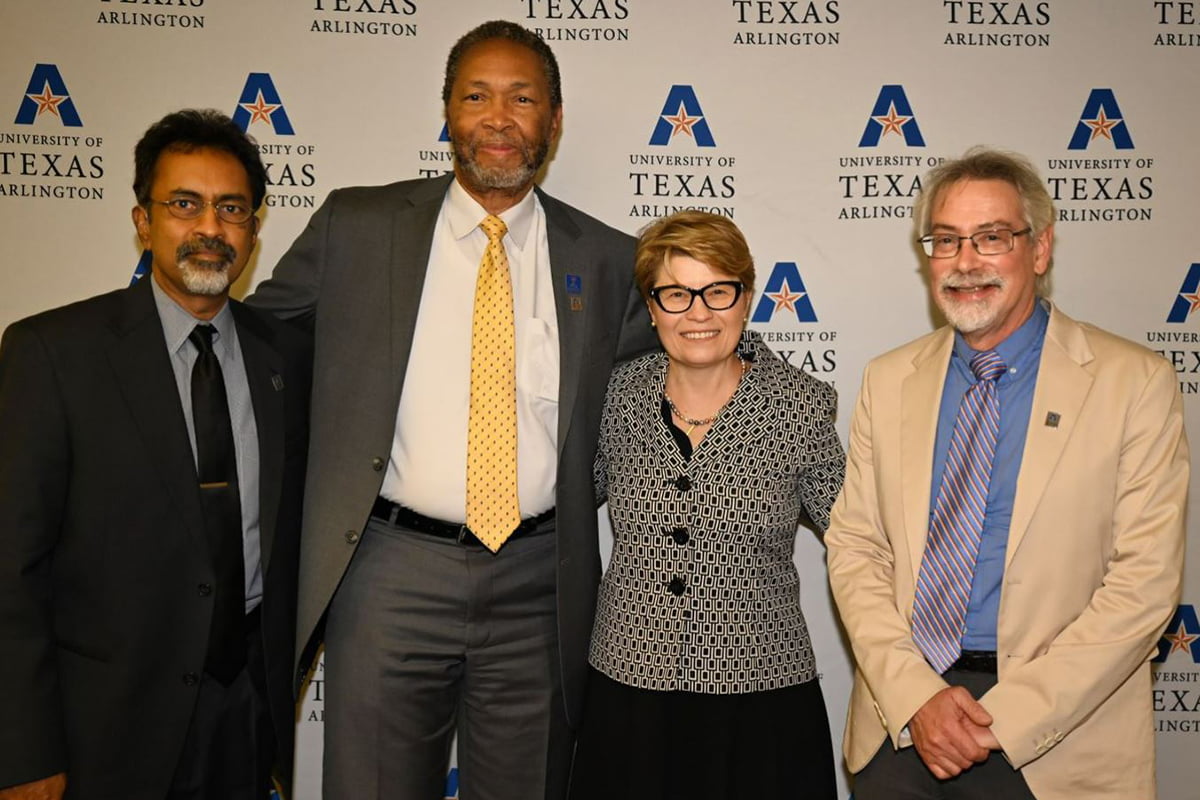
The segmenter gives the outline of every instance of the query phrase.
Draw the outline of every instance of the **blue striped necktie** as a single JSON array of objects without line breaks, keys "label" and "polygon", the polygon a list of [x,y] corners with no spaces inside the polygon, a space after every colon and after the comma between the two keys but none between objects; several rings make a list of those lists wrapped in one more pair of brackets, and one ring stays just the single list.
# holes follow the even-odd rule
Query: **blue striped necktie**
[{"label": "blue striped necktie", "polygon": [[975,354],[969,364],[978,381],[964,393],[952,436],[941,486],[935,503],[925,552],[919,572],[912,620],[914,640],[933,668],[941,675],[959,658],[968,600],[983,528],[988,490],[999,425],[999,406],[996,381],[1008,368],[993,350]]}]

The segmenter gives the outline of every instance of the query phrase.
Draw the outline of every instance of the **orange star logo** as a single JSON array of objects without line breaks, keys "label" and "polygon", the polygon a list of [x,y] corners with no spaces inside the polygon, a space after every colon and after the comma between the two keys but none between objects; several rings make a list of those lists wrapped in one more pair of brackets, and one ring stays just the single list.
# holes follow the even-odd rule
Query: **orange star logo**
[{"label": "orange star logo", "polygon": [[1200,636],[1189,634],[1181,627],[1175,634],[1164,634],[1163,638],[1173,644],[1168,653],[1172,653],[1176,651],[1189,652],[1192,643],[1200,637]]},{"label": "orange star logo", "polygon": [[65,95],[59,96],[52,93],[48,81],[46,81],[41,94],[28,94],[27,96],[38,104],[37,115],[48,112],[61,119],[58,107],[61,103],[68,99],[69,95]]},{"label": "orange star logo", "polygon": [[1188,310],[1189,315],[1197,309],[1200,305],[1200,292],[1187,294],[1185,293],[1180,295],[1191,304]]},{"label": "orange star logo", "polygon": [[775,305],[772,313],[776,313],[782,309],[786,309],[796,314],[795,303],[805,296],[806,292],[793,293],[785,282],[779,292],[765,294],[774,301]]},{"label": "orange star logo", "polygon": [[676,116],[663,116],[673,126],[672,137],[682,132],[694,138],[692,127],[704,117],[700,116],[689,116],[687,113],[683,103],[681,102]]},{"label": "orange star logo", "polygon": [[887,115],[871,117],[884,127],[881,136],[885,136],[892,132],[903,137],[902,126],[912,118],[898,115],[895,108],[895,103],[890,103]]},{"label": "orange star logo", "polygon": [[1102,106],[1096,118],[1091,120],[1081,120],[1092,129],[1092,132],[1089,141],[1102,137],[1113,140],[1111,129],[1123,121],[1119,118],[1111,120],[1107,118]]},{"label": "orange star logo", "polygon": [[241,103],[242,108],[251,113],[250,125],[260,121],[271,124],[271,114],[281,106],[268,104],[264,101],[263,94],[259,89],[255,103]]}]

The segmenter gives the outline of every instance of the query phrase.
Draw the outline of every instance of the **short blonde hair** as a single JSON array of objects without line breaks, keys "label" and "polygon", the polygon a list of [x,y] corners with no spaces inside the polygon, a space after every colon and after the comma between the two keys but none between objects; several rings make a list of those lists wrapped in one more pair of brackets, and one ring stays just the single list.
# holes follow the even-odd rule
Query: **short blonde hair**
[{"label": "short blonde hair", "polygon": [[716,270],[727,273],[742,283],[748,294],[754,290],[755,271],[753,259],[744,236],[734,223],[726,217],[697,210],[686,210],[665,217],[649,225],[640,233],[635,260],[635,280],[643,296],[648,299],[658,272],[673,255],[683,255],[697,260]]}]

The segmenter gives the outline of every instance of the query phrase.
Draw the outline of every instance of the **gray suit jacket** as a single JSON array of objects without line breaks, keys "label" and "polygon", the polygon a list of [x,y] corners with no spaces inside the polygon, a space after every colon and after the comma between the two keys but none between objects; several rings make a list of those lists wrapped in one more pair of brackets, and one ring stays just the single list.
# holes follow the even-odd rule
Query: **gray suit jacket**
[{"label": "gray suit jacket", "polygon": [[[321,623],[331,598],[353,554],[382,482],[390,450],[437,217],[452,176],[333,191],[271,276],[246,302],[315,326],[316,337],[310,459],[302,541],[297,639],[298,681],[309,667],[321,638]],[[613,364],[656,345],[646,309],[633,283],[633,239],[538,191],[546,217],[560,340],[560,372],[557,482],[558,626],[566,708],[573,721],[580,706],[600,568],[592,470],[605,387]],[[571,311],[565,285],[567,274],[582,278],[582,310]]]}]

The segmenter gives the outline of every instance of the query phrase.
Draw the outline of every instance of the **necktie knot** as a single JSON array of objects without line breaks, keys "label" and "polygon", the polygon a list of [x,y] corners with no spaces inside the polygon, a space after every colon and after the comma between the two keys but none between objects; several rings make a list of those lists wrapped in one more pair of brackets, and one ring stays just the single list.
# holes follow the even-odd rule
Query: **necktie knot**
[{"label": "necktie knot", "polygon": [[1007,366],[993,349],[976,354],[970,361],[970,367],[978,381],[988,381],[998,379],[1007,370]]},{"label": "necktie knot", "polygon": [[506,223],[499,217],[495,215],[488,215],[480,224],[479,226],[489,238],[489,242],[499,244],[506,234],[508,229]]},{"label": "necktie knot", "polygon": [[207,324],[197,324],[189,334],[188,338],[201,354],[207,354],[213,352],[213,339],[216,333],[215,327]]}]

